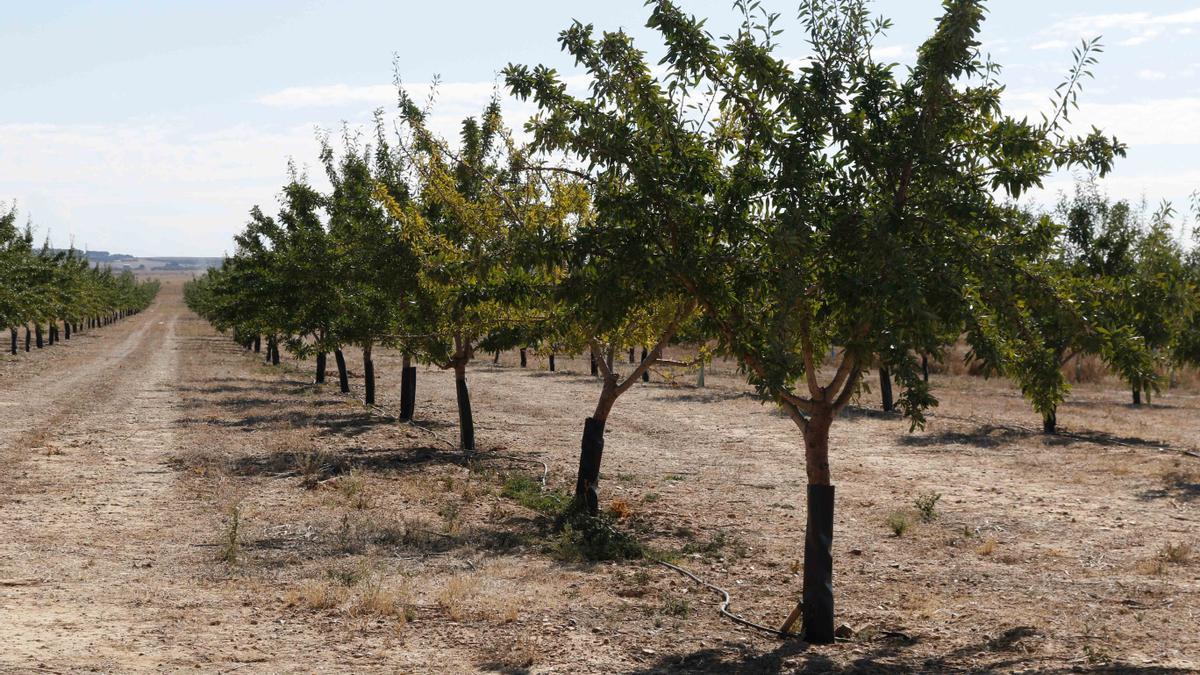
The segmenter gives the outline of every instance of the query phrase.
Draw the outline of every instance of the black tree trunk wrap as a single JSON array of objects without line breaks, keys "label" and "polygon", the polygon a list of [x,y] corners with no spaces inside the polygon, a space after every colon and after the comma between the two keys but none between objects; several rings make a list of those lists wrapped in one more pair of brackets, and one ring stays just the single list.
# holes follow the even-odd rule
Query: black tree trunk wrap
[{"label": "black tree trunk wrap", "polygon": [[527,353],[526,348],[522,348],[519,350],[520,356],[520,367],[523,368],[527,367]]},{"label": "black tree trunk wrap", "polygon": [[11,354],[15,356],[18,352],[18,332],[16,328],[10,328],[11,340]]},{"label": "black tree trunk wrap", "polygon": [[335,351],[335,359],[339,373],[339,379],[340,391],[343,393],[349,393],[350,389],[349,384],[345,358],[343,351],[340,348]]},{"label": "black tree trunk wrap", "polygon": [[254,353],[261,353],[261,335],[255,335],[253,342],[253,349]]},{"label": "black tree trunk wrap", "polygon": [[278,344],[277,340],[273,338],[271,342],[270,352],[271,351],[270,357],[272,365],[278,366],[280,363],[280,356]]},{"label": "black tree trunk wrap", "polygon": [[24,350],[29,353],[31,346],[31,335],[30,328],[26,325],[25,330]]},{"label": "black tree trunk wrap", "polygon": [[810,485],[807,494],[807,525],[806,529],[803,586],[802,636],[807,642],[818,644],[829,644],[834,642],[834,603],[832,579],[832,552],[834,489],[832,485]]},{"label": "black tree trunk wrap", "polygon": [[582,438],[580,459],[575,496],[576,501],[585,506],[590,514],[595,515],[599,513],[599,502],[598,483],[604,443],[604,435],[605,422],[590,417],[585,420],[584,430]]},{"label": "black tree trunk wrap", "polygon": [[373,363],[373,359],[369,348],[364,353],[365,402],[368,405],[374,405],[375,401],[375,384]]},{"label": "black tree trunk wrap", "polygon": [[629,348],[628,353],[628,364],[636,364],[635,355],[635,348]]},{"label": "black tree trunk wrap", "polygon": [[412,421],[415,410],[415,398],[417,375],[417,368],[414,366],[407,366],[402,369],[400,415],[400,419],[404,421]]},{"label": "black tree trunk wrap", "polygon": [[[641,350],[641,360],[644,364],[648,357],[648,352],[647,348],[643,346]],[[642,380],[644,383],[650,381],[649,369],[648,368],[642,372]]]},{"label": "black tree trunk wrap", "polygon": [[921,361],[922,375],[924,383],[928,384],[929,380],[929,375],[928,356],[923,353]]},{"label": "black tree trunk wrap", "polygon": [[1043,432],[1046,434],[1056,434],[1057,424],[1056,409],[1053,409],[1043,414]]},{"label": "black tree trunk wrap", "polygon": [[1132,389],[1132,401],[1133,405],[1141,405],[1141,391],[1140,387],[1134,386]]},{"label": "black tree trunk wrap", "polygon": [[549,366],[549,371],[554,373],[555,369],[555,354],[551,353],[548,358]]},{"label": "black tree trunk wrap", "polygon": [[40,349],[44,346],[43,332],[40,324],[35,326],[35,346]]},{"label": "black tree trunk wrap", "polygon": [[465,367],[456,367],[456,385],[460,430],[460,448],[465,451],[475,451],[473,419],[468,388],[465,379]]},{"label": "black tree trunk wrap", "polygon": [[69,340],[71,339],[71,333],[72,331],[70,322],[64,322],[64,339]]},{"label": "black tree trunk wrap", "polygon": [[886,412],[892,412],[895,408],[893,396],[892,384],[889,371],[886,369],[881,368],[879,372],[882,403],[883,410]]},{"label": "black tree trunk wrap", "polygon": [[497,350],[493,352],[493,363],[494,365],[499,364],[500,354],[500,352],[501,351]]},{"label": "black tree trunk wrap", "polygon": [[316,363],[315,382],[321,384],[325,382],[326,368],[327,354],[324,352],[319,352],[316,356]]},{"label": "black tree trunk wrap", "polygon": [[598,366],[594,353],[590,358],[590,374],[593,376],[598,376]]}]

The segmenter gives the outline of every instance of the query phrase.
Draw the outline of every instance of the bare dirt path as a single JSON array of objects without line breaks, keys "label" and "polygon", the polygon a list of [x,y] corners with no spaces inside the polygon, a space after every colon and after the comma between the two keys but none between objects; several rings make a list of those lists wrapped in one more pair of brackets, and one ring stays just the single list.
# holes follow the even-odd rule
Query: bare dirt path
[{"label": "bare dirt path", "polygon": [[178,328],[184,310],[177,286],[168,286],[159,301],[146,311],[107,328],[86,333],[6,371],[0,432],[0,459],[6,468],[0,479],[0,671],[25,672],[167,670],[200,667],[211,670],[265,659],[249,641],[243,642],[224,625],[232,620],[247,626],[248,611],[205,579],[202,559],[210,554],[212,537],[197,536],[201,502],[181,489],[177,473],[165,463],[175,450],[181,351],[187,348]]}]

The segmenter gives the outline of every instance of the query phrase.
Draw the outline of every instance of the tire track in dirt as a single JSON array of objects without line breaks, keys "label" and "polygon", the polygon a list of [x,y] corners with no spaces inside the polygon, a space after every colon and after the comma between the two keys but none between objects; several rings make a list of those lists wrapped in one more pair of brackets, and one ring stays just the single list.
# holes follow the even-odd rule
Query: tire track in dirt
[{"label": "tire track in dirt", "polygon": [[0,485],[9,500],[0,506],[5,532],[0,549],[0,590],[0,670],[153,669],[189,661],[189,654],[171,644],[170,613],[191,578],[170,573],[172,562],[189,556],[188,515],[195,515],[195,506],[179,499],[174,472],[162,464],[173,447],[177,411],[174,386],[179,363],[176,327],[182,308],[176,297],[166,297],[132,320],[133,328],[123,340],[105,344],[85,361],[18,384],[10,399],[23,401],[28,410],[22,420],[5,425],[5,470]]}]

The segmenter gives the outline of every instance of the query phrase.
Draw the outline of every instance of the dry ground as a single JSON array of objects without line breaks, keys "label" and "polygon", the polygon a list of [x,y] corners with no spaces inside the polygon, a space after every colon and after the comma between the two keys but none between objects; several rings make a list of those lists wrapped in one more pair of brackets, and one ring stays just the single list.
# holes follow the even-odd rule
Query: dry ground
[{"label": "dry ground", "polygon": [[[820,648],[757,634],[718,617],[717,595],[652,562],[572,562],[547,518],[501,494],[515,476],[539,477],[546,462],[551,490],[571,487],[581,427],[598,393],[583,361],[561,358],[553,375],[537,356],[521,371],[513,354],[474,365],[469,373],[481,452],[469,461],[451,447],[457,433],[450,374],[422,369],[418,385],[418,427],[400,424],[312,381],[309,362],[268,367],[186,311],[172,279],[152,309],[113,326],[74,337],[68,344],[0,360],[0,671],[387,672],[867,672],[1034,671],[1191,672],[1200,666],[1200,463],[1200,404],[1196,391],[1178,390],[1135,410],[1116,386],[1080,386],[1059,417],[1069,436],[1043,437],[1020,394],[1004,382],[935,375],[941,403],[925,431],[910,434],[903,419],[870,411],[874,394],[833,427],[834,474],[838,489],[835,559],[839,619],[854,631],[846,641]],[[780,623],[799,593],[805,480],[796,430],[786,418],[754,399],[727,363],[713,366],[705,389],[694,388],[694,373],[637,386],[616,405],[607,436],[602,494],[626,515],[621,526],[658,552],[733,593],[733,611],[770,624]],[[377,362],[382,409],[396,408],[400,359],[386,351]],[[915,499],[940,493],[931,522],[917,518]]]}]

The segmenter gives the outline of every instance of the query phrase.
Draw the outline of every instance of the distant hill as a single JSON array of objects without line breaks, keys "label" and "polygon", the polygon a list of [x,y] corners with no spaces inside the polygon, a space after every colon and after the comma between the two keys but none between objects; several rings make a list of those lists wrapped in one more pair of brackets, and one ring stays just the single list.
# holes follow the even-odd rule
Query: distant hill
[{"label": "distant hill", "polygon": [[[85,254],[89,262],[110,265],[116,270],[127,269],[157,271],[201,271],[221,265],[222,257],[172,257],[168,256],[154,257],[142,257],[100,250],[88,250]],[[51,249],[57,252],[62,249]]]}]

